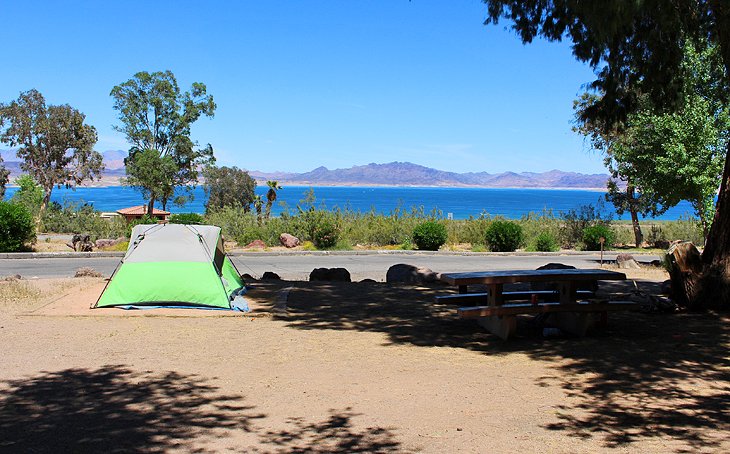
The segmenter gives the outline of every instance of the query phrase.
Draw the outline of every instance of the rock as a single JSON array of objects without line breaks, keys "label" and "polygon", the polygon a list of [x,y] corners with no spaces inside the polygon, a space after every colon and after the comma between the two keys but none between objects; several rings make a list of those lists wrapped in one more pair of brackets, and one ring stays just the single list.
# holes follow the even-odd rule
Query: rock
[{"label": "rock", "polygon": [[279,280],[281,279],[279,275],[275,273],[267,271],[268,272],[264,272],[261,279],[264,280]]},{"label": "rock", "polygon": [[376,283],[378,282],[374,280],[369,278],[367,278],[360,281],[358,282],[363,283]]},{"label": "rock", "polygon": [[663,266],[663,262],[660,260],[652,260],[650,263],[651,265],[655,267],[659,267],[662,268]]},{"label": "rock", "polygon": [[[541,291],[552,290],[556,291],[559,290],[557,284],[546,282],[533,282],[529,285],[531,289]],[[548,264],[538,267],[537,270],[549,270],[572,269],[576,269],[576,267],[559,263],[548,263]],[[586,282],[577,286],[577,290],[584,290],[596,292],[598,288],[597,282]]]},{"label": "rock", "polygon": [[660,289],[660,293],[663,295],[672,295],[671,288],[672,288],[671,281],[672,280],[665,280],[661,285]]},{"label": "rock", "polygon": [[666,240],[656,240],[653,245],[655,248],[662,249],[668,249],[670,246],[670,242]]},{"label": "rock", "polygon": [[83,277],[102,277],[102,274],[92,268],[88,267],[83,267],[78,269],[77,269],[74,277],[76,278]]},{"label": "rock", "polygon": [[251,242],[244,247],[246,249],[262,249],[266,248],[266,245],[262,240],[258,239]]},{"label": "rock", "polygon": [[389,268],[386,274],[386,283],[393,283],[420,284],[430,284],[439,281],[438,274],[428,268],[422,267],[417,267],[413,265],[405,264],[396,264]]},{"label": "rock", "polygon": [[631,254],[622,253],[617,255],[616,260],[617,264],[620,269],[641,269],[638,263]]},{"label": "rock", "polygon": [[102,248],[106,248],[114,246],[126,240],[125,238],[119,238],[115,239],[99,239],[94,243],[96,248],[98,249]]},{"label": "rock", "polygon": [[0,282],[12,282],[17,281],[22,279],[22,277],[20,274],[17,274],[13,275],[9,275],[2,278],[0,278]]},{"label": "rock", "polygon": [[244,273],[241,277],[242,279],[247,281],[256,280],[250,274],[246,273]]},{"label": "rock", "polygon": [[279,238],[280,241],[282,245],[288,248],[293,248],[300,245],[300,240],[296,237],[290,234],[286,233],[282,233]]},{"label": "rock", "polygon": [[351,277],[349,271],[344,268],[316,268],[311,272],[309,277],[309,281],[328,281],[351,282]]}]

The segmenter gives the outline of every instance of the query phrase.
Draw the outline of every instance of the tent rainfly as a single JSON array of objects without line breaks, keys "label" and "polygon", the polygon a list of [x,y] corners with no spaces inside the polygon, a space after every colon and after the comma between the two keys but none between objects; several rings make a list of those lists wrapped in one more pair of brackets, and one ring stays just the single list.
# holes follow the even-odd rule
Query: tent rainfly
[{"label": "tent rainfly", "polygon": [[224,253],[221,230],[218,226],[169,224],[138,225],[133,228],[129,246],[124,257],[113,273],[107,286],[94,307],[143,306],[184,306],[229,309],[241,309],[238,304],[245,289],[244,283],[231,261]]}]

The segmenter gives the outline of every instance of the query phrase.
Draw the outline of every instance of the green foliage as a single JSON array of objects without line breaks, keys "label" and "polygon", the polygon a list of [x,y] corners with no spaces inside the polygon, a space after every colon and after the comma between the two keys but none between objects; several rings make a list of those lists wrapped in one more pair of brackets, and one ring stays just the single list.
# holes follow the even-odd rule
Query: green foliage
[{"label": "green foliage", "polygon": [[131,226],[123,218],[118,216],[110,219],[101,218],[100,213],[89,204],[80,204],[66,201],[63,205],[52,202],[41,219],[42,227],[45,232],[59,233],[88,233],[93,241],[100,238],[107,238],[112,239],[129,236],[131,232]]},{"label": "green foliage", "polygon": [[205,223],[205,219],[202,215],[195,213],[178,213],[170,215],[169,223],[174,224],[200,225]]},{"label": "green foliage", "polygon": [[92,149],[97,141],[96,129],[92,126],[84,124],[85,115],[68,105],[47,106],[44,97],[36,89],[21,93],[18,99],[8,104],[0,104],[0,126],[7,125],[4,129],[0,129],[0,142],[16,148],[17,155],[22,161],[21,168],[30,174],[43,190],[44,194],[39,212],[43,212],[48,204],[54,187],[62,185],[73,187],[85,181],[100,178],[103,168],[102,155]]},{"label": "green foliage", "polygon": [[494,220],[486,231],[486,241],[491,251],[496,252],[510,252],[514,251],[521,246],[524,240],[524,235],[521,226],[515,222],[503,220]]},{"label": "green foliage", "polygon": [[3,164],[3,159],[0,155],[0,202],[4,197],[6,189],[6,185],[9,181],[10,171],[5,168]]},{"label": "green foliage", "polygon": [[[148,206],[152,207],[158,198],[164,206],[174,197],[176,188],[183,188],[192,197],[192,190],[198,180],[198,167],[214,162],[211,144],[196,150],[197,144],[190,139],[191,127],[202,115],[213,117],[216,106],[211,95],[207,95],[205,84],[194,82],[190,91],[182,93],[172,72],[153,72],[137,72],[132,79],[112,88],[111,95],[114,99],[114,109],[118,111],[122,126],[115,128],[124,134],[132,146],[126,159],[128,184],[141,190],[144,196],[149,199]],[[149,163],[157,162],[161,167],[149,170],[139,159]]]},{"label": "green foliage", "polygon": [[203,169],[203,175],[205,179],[204,190],[208,199],[206,203],[206,213],[226,207],[241,207],[247,212],[254,201],[256,182],[247,172],[236,167],[220,167],[208,166]]},{"label": "green foliage", "polygon": [[0,252],[19,252],[27,249],[28,245],[34,243],[36,239],[35,228],[32,215],[24,206],[0,201]]},{"label": "green foliage", "polygon": [[43,190],[29,174],[23,174],[17,178],[15,182],[19,187],[17,191],[13,195],[10,200],[13,203],[24,206],[35,218],[39,214],[44,198],[45,194]]},{"label": "green foliage", "polygon": [[600,250],[601,247],[600,238],[604,238],[605,242],[604,245],[604,249],[609,249],[614,243],[614,233],[608,225],[601,224],[584,227],[582,239],[584,250],[588,250],[593,251]]},{"label": "green foliage", "polygon": [[322,217],[312,230],[311,237],[313,244],[319,249],[329,249],[335,247],[338,241],[339,233],[337,226],[332,220],[326,217]]},{"label": "green foliage", "polygon": [[562,213],[561,217],[563,225],[560,238],[564,247],[569,248],[573,248],[583,240],[583,232],[585,228],[600,225],[609,226],[611,221],[612,215],[605,212],[605,205],[602,199],[598,199],[596,206],[591,204],[581,206],[576,210],[572,210]]},{"label": "green foliage", "polygon": [[412,236],[413,241],[419,250],[437,251],[443,244],[445,244],[448,238],[446,227],[441,223],[433,221],[427,221],[414,228]]},{"label": "green foliage", "polygon": [[546,252],[551,252],[558,251],[559,249],[558,243],[555,237],[549,232],[541,232],[535,239],[533,247],[535,251]]},{"label": "green foliage", "polygon": [[277,191],[284,188],[279,185],[277,181],[267,181],[266,183],[269,189],[266,194],[267,201],[266,205],[265,218],[268,219],[270,218],[271,209],[273,204],[277,198]]}]

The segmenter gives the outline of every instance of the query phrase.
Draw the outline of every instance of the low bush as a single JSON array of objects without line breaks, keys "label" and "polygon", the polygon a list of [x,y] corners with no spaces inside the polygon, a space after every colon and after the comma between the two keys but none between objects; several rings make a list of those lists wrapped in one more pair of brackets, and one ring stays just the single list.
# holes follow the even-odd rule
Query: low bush
[{"label": "low bush", "polygon": [[318,249],[329,249],[334,247],[337,243],[339,235],[338,229],[335,223],[331,220],[325,217],[324,217],[313,227],[311,240]]},{"label": "low bush", "polygon": [[27,250],[28,246],[36,241],[35,228],[32,215],[28,209],[23,206],[5,202],[0,202],[0,252],[17,252]]},{"label": "low bush", "polygon": [[512,221],[500,220],[496,220],[488,227],[486,234],[486,241],[491,251],[496,252],[510,252],[514,251],[522,245],[524,238],[523,231],[520,225]]},{"label": "low bush", "polygon": [[204,224],[205,220],[203,216],[199,214],[195,213],[177,213],[171,215],[169,219],[169,223],[176,224],[199,225]]},{"label": "low bush", "polygon": [[555,237],[551,233],[547,232],[543,232],[538,235],[535,240],[533,247],[535,251],[544,252],[551,252],[558,251],[559,249],[558,243]]},{"label": "low bush", "polygon": [[412,238],[418,249],[423,250],[436,251],[444,244],[445,244],[448,237],[446,228],[443,224],[433,221],[427,221],[415,227],[413,231]]},{"label": "low bush", "polygon": [[605,240],[604,249],[609,249],[614,244],[615,236],[611,228],[605,225],[600,224],[592,226],[584,228],[582,240],[584,250],[595,251],[601,249],[600,239],[602,236]]}]

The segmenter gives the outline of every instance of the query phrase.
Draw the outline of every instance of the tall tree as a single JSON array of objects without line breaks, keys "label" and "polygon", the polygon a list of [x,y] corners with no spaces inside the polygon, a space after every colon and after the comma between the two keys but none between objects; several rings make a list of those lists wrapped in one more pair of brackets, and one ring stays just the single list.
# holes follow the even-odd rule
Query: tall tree
[{"label": "tall tree", "polygon": [[270,216],[271,210],[273,204],[277,198],[277,191],[283,188],[278,184],[278,181],[267,181],[266,183],[269,189],[266,194],[267,201],[266,205],[265,218],[268,220]]},{"label": "tall tree", "polygon": [[662,205],[662,200],[648,188],[637,187],[637,170],[632,162],[621,159],[619,142],[626,137],[624,133],[614,125],[605,123],[599,119],[594,121],[585,118],[583,113],[600,99],[596,94],[585,93],[573,103],[576,114],[576,125],[573,130],[587,137],[590,141],[592,147],[604,154],[604,162],[611,174],[611,178],[607,184],[606,200],[612,202],[619,216],[626,212],[630,213],[636,246],[640,247],[643,241],[643,235],[639,221],[639,216],[656,215],[663,213],[668,207]]},{"label": "tall tree", "polygon": [[203,169],[203,174],[205,181],[204,186],[204,190],[208,198],[206,205],[206,212],[209,212],[226,207],[241,207],[246,212],[250,211],[251,205],[254,201],[254,193],[256,185],[255,181],[247,172],[236,167],[219,167],[209,166]]},{"label": "tall tree", "polygon": [[605,153],[606,163],[613,176],[626,182],[626,191],[619,191],[615,184],[609,184],[609,197],[619,210],[631,211],[638,242],[640,232],[637,214],[658,214],[684,200],[690,201],[707,237],[714,212],[714,197],[719,187],[726,146],[730,132],[730,110],[709,87],[713,87],[713,81],[722,78],[724,68],[718,58],[717,46],[707,46],[705,41],[695,43],[690,41],[685,44],[683,65],[685,72],[681,100],[672,112],[667,112],[655,106],[649,97],[639,95],[636,111],[629,114],[618,126],[610,127],[604,122],[587,120],[583,114],[601,99],[597,96],[585,94],[575,104],[579,126],[578,131],[589,137],[593,146]]},{"label": "tall tree", "polygon": [[[131,146],[125,162],[127,166],[128,184],[141,190],[148,203],[148,213],[152,212],[155,201],[159,199],[164,206],[174,197],[175,189],[184,188],[190,197],[198,179],[198,167],[214,163],[213,151],[210,144],[202,148],[190,138],[192,125],[202,116],[213,117],[216,106],[211,95],[207,94],[205,84],[194,82],[190,90],[182,93],[172,72],[150,72],[139,72],[131,79],[113,88],[110,95],[114,98],[114,109],[118,111],[122,127],[114,127],[124,134]],[[135,163],[137,159],[149,162],[155,153],[158,159],[166,165],[164,171],[153,171]],[[170,171],[169,163],[176,167]]]},{"label": "tall tree", "polygon": [[[636,87],[648,95],[657,107],[674,109],[682,97],[683,79],[686,75],[682,63],[687,39],[707,39],[718,46],[725,70],[722,80],[715,81],[718,85],[725,84],[730,73],[730,4],[725,0],[636,0],[613,2],[580,2],[572,0],[483,0],[488,10],[487,24],[508,20],[523,42],[529,44],[536,36],[552,41],[571,40],[574,57],[595,67],[597,78],[589,86],[603,93],[600,103],[585,113],[587,118],[600,118],[609,123],[619,123],[635,110],[638,101]],[[701,258],[701,265],[694,276],[694,284],[686,287],[687,298],[694,307],[723,306],[730,304],[730,241],[726,241],[730,228],[730,142],[726,148],[723,172],[714,219]],[[717,92],[727,103],[727,93]]]},{"label": "tall tree", "polygon": [[72,188],[85,181],[100,178],[103,168],[102,155],[92,149],[97,141],[96,129],[92,126],[84,124],[85,115],[69,105],[47,106],[44,97],[36,89],[21,93],[18,99],[6,104],[0,105],[0,116],[3,120],[3,128],[0,134],[0,141],[12,147],[17,147],[17,156],[22,159],[21,168],[30,174],[45,192],[38,216],[39,221],[50,201],[54,187],[64,185]]}]

